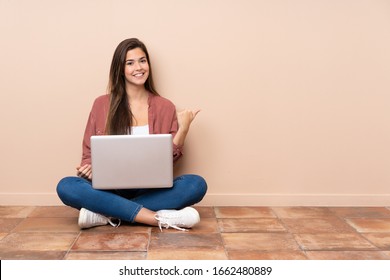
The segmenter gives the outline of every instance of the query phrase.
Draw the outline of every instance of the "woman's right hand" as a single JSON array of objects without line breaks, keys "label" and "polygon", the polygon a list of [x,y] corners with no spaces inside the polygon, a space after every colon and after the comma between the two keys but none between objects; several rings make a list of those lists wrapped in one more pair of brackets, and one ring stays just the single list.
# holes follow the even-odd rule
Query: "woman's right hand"
[{"label": "woman's right hand", "polygon": [[85,164],[85,165],[77,167],[76,166],[77,172],[77,176],[81,177],[85,179],[92,180],[92,168],[90,164]]}]

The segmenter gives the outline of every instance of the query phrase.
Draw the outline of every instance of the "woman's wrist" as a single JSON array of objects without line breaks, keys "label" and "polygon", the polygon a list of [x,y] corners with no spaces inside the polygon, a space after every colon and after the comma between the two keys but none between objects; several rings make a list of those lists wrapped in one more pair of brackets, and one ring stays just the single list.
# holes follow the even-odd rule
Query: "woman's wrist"
[{"label": "woman's wrist", "polygon": [[173,140],[173,143],[178,146],[183,146],[185,141],[186,136],[188,132],[188,129],[179,128]]}]

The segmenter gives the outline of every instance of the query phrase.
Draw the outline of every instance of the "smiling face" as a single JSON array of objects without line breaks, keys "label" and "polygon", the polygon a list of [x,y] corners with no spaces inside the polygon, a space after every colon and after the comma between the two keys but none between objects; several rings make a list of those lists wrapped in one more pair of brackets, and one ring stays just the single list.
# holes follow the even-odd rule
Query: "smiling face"
[{"label": "smiling face", "polygon": [[126,83],[126,87],[133,86],[139,87],[144,85],[149,76],[149,64],[145,52],[140,48],[135,48],[127,52],[124,71]]}]

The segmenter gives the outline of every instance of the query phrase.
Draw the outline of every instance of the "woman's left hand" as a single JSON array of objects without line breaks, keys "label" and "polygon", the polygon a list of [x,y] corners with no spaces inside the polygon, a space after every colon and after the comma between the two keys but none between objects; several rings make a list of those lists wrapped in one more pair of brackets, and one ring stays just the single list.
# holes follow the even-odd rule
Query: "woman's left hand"
[{"label": "woman's left hand", "polygon": [[199,109],[195,110],[190,110],[186,109],[179,112],[177,112],[177,116],[179,128],[180,131],[180,129],[186,132],[188,132],[189,129],[192,122],[200,111]]},{"label": "woman's left hand", "polygon": [[179,146],[185,145],[184,144],[185,140],[191,124],[194,119],[196,116],[200,111],[201,110],[190,110],[186,109],[179,112],[177,112],[177,118],[179,127],[177,132],[173,140],[173,143]]}]

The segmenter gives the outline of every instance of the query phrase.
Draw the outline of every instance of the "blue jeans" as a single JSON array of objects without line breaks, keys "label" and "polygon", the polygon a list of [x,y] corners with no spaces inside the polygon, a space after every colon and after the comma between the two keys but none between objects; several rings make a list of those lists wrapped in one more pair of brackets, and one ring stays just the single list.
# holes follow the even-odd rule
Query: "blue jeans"
[{"label": "blue jeans", "polygon": [[150,210],[155,211],[166,209],[180,209],[194,204],[200,202],[206,193],[207,189],[207,185],[204,179],[197,175],[183,175],[174,179],[172,188],[153,189],[121,190],[99,190],[93,189],[90,181],[79,177],[67,177],[62,179],[57,186],[57,193],[62,202],[67,205],[77,209],[85,208],[93,212],[101,214],[108,217],[118,218],[124,221],[133,222],[140,209],[144,207]]}]

